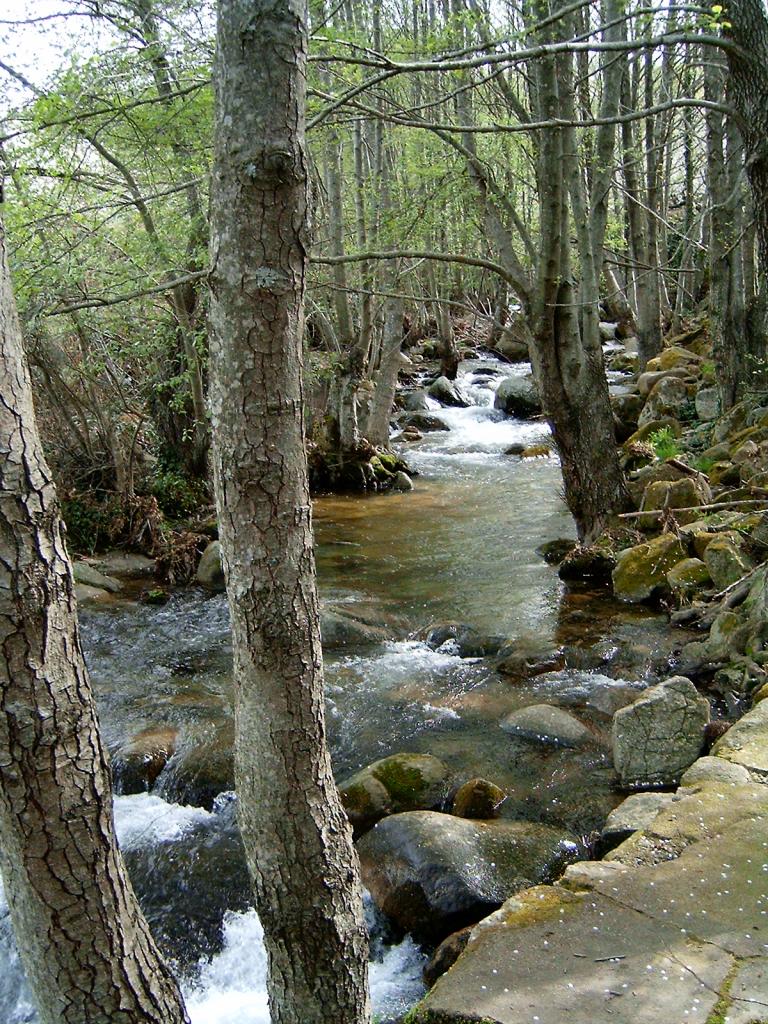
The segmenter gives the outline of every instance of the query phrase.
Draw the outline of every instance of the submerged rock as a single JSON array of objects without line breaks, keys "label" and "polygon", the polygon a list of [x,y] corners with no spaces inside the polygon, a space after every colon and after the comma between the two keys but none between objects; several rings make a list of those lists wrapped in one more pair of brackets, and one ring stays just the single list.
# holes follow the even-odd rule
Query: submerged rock
[{"label": "submerged rock", "polygon": [[509,714],[501,721],[500,726],[504,731],[522,738],[556,746],[577,747],[582,746],[594,740],[592,733],[573,715],[559,707],[545,704],[537,704],[520,709]]},{"label": "submerged rock", "polygon": [[121,794],[135,794],[150,790],[165,766],[176,750],[178,739],[178,730],[172,726],[160,726],[146,729],[134,736],[130,741],[119,748],[112,756],[112,769],[115,780],[115,791]]},{"label": "submerged rock", "polygon": [[471,819],[490,819],[498,817],[501,805],[507,799],[507,794],[499,787],[486,779],[476,778],[470,780],[462,785],[457,792],[453,800],[452,813],[460,817]]},{"label": "submerged rock", "polygon": [[704,730],[710,718],[709,702],[700,695],[688,678],[676,676],[648,689],[633,703],[615,713],[612,732],[614,764],[622,786],[630,788],[677,784],[682,774],[701,754],[704,742]]},{"label": "submerged rock", "polygon": [[339,789],[343,805],[356,834],[361,834],[389,815],[408,811],[432,809],[440,805],[446,798],[449,786],[449,770],[443,761],[430,755],[414,753],[398,753],[375,762],[341,783]]},{"label": "submerged rock", "polygon": [[544,825],[507,821],[474,821],[429,811],[416,811],[389,817],[380,822],[357,843],[363,880],[379,908],[405,930],[426,941],[437,941],[458,928],[476,921],[500,905],[509,895],[536,882],[555,876],[575,854],[578,848],[559,831]]}]

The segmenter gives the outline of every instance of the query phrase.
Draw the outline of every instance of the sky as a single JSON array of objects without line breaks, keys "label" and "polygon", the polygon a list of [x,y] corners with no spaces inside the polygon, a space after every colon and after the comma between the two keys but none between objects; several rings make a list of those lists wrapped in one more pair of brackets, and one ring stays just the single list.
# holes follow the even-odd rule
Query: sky
[{"label": "sky", "polygon": [[[80,53],[94,51],[104,39],[104,30],[96,27],[90,19],[72,14],[77,7],[76,0],[4,0],[0,7],[0,60],[21,72],[37,86],[44,86],[57,69],[66,63],[75,49]],[[25,91],[0,68],[0,112],[4,112],[27,97]],[[27,19],[44,19],[26,23]]]}]

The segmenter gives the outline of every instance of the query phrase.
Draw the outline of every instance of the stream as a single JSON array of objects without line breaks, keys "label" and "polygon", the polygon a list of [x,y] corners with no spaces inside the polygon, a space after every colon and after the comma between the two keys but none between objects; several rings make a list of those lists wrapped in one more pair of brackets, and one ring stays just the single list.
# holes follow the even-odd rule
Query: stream
[{"label": "stream", "polygon": [[[429,752],[445,760],[458,783],[479,775],[489,778],[509,792],[502,816],[557,824],[584,845],[615,803],[609,749],[603,741],[578,752],[519,741],[498,729],[498,721],[513,709],[553,701],[585,715],[599,736],[607,738],[615,691],[654,682],[665,619],[642,608],[624,609],[600,594],[565,590],[556,573],[534,550],[545,541],[574,535],[571,520],[559,496],[560,472],[555,458],[522,459],[503,454],[513,442],[540,443],[548,433],[543,423],[510,420],[493,409],[494,390],[503,376],[528,370],[485,359],[463,363],[458,383],[471,402],[470,408],[433,409],[451,428],[402,447],[416,475],[411,493],[321,497],[314,504],[320,592],[323,600],[378,625],[390,639],[326,653],[328,730],[337,778],[343,779],[370,762],[397,751]],[[268,1024],[264,954],[237,834],[231,782],[231,650],[225,597],[192,588],[175,593],[164,607],[130,602],[81,612],[82,632],[106,743],[113,752],[145,729],[166,728],[178,736],[177,751],[149,792],[115,797],[117,830],[131,876],[156,937],[179,972],[193,1024]],[[380,1022],[395,1022],[423,993],[424,954],[411,939],[393,935],[369,901],[366,908],[372,939],[371,997]],[[509,679],[484,658],[460,657],[454,641],[433,647],[418,637],[434,622],[463,622],[483,633],[530,645],[535,652],[568,648],[570,655],[533,678]],[[12,940],[7,905],[0,889],[0,1020],[15,1024],[36,1020]],[[191,765],[200,767],[200,778],[190,789]]]}]

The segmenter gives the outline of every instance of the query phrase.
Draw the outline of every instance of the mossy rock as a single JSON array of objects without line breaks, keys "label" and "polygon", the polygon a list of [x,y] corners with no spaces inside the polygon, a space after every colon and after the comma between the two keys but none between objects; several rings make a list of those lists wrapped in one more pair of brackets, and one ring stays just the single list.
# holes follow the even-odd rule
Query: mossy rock
[{"label": "mossy rock", "polygon": [[[646,487],[641,504],[641,511],[684,510],[674,512],[675,520],[682,525],[695,521],[700,515],[698,508],[711,500],[711,493],[707,484],[702,480],[688,476],[675,480],[656,480]],[[658,529],[663,519],[660,515],[649,515],[638,518],[639,525],[646,529]]]},{"label": "mossy rock", "polygon": [[652,597],[661,589],[667,587],[666,574],[678,563],[687,557],[687,550],[681,541],[673,534],[663,534],[650,541],[624,550],[618,555],[617,563],[612,575],[614,592],[617,598],[628,603],[639,603]]},{"label": "mossy rock", "polygon": [[717,536],[707,547],[704,553],[704,560],[714,583],[721,590],[740,579],[752,568],[752,562],[740,548],[733,537],[723,536]]},{"label": "mossy rock", "polygon": [[449,789],[449,769],[441,760],[428,754],[396,753],[373,763],[339,785],[341,799],[356,835],[360,835],[388,815],[413,810],[427,810],[440,805],[446,797]]},{"label": "mossy rock", "polygon": [[695,372],[698,372],[698,365],[701,361],[701,357],[681,346],[675,344],[666,349],[657,357],[661,370],[667,370],[675,368],[683,367],[691,369]]},{"label": "mossy rock", "polygon": [[667,582],[674,593],[681,598],[688,598],[692,594],[712,583],[710,573],[705,563],[698,558],[687,558],[675,565],[667,574]]},{"label": "mossy rock", "polygon": [[628,450],[632,445],[644,442],[654,433],[668,427],[677,438],[682,434],[682,427],[678,420],[669,416],[664,416],[657,419],[647,422],[631,435],[621,448]]}]

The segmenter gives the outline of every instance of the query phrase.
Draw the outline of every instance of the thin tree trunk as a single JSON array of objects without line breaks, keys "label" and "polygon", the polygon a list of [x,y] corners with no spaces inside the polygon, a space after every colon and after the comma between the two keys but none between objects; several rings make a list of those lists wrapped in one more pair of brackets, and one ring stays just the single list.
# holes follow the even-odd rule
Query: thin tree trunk
[{"label": "thin tree trunk", "polygon": [[29,378],[10,282],[3,229],[0,225],[0,564],[0,689],[3,695],[0,722],[0,859],[17,941],[43,1024],[181,1024],[187,1020],[175,980],[160,957],[126,875],[114,835],[110,773],[99,734],[89,680],[80,645],[71,568],[65,548],[56,495],[37,432]]},{"label": "thin tree trunk", "polygon": [[303,304],[306,268],[307,164],[304,139],[307,10],[305,1],[219,0],[216,72],[216,135],[212,211],[211,397],[216,495],[233,631],[236,733],[236,771],[240,823],[267,950],[272,1024],[365,1024],[370,1019],[367,991],[367,943],[357,865],[350,829],[335,787],[325,739],[322,660],[304,436],[302,369]]}]

